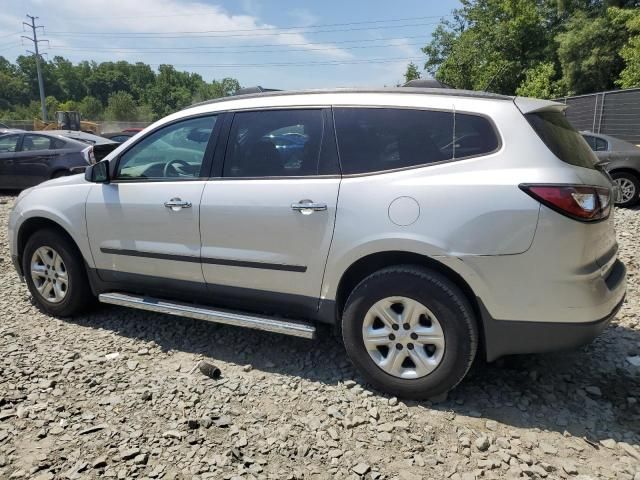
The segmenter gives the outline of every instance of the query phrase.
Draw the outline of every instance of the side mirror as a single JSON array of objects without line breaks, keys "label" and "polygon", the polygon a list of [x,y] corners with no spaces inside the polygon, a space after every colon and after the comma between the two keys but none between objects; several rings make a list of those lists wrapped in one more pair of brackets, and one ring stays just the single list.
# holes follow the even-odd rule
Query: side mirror
[{"label": "side mirror", "polygon": [[101,161],[101,162],[88,166],[85,171],[85,180],[95,183],[109,183],[110,180],[109,175],[109,161]]}]

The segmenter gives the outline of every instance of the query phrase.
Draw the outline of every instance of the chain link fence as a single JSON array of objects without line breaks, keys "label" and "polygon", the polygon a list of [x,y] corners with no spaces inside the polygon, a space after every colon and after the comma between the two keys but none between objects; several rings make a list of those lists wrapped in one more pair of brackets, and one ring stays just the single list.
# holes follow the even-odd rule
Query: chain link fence
[{"label": "chain link fence", "polygon": [[578,96],[560,98],[556,100],[568,105],[566,115],[573,126],[579,130],[610,135],[640,145],[640,88],[632,88],[623,90],[607,91]]}]

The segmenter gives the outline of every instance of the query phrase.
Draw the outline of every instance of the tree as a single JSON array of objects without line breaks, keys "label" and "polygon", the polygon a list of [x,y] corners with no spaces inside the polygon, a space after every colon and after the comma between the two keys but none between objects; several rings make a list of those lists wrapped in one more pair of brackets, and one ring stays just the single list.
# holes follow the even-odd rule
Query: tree
[{"label": "tree", "polygon": [[564,88],[558,80],[555,68],[553,62],[543,62],[532,68],[527,71],[524,80],[516,90],[516,94],[520,96],[548,99],[556,98],[563,95]]},{"label": "tree", "polygon": [[407,69],[404,75],[405,79],[405,82],[408,82],[412,80],[419,79],[421,76],[417,66],[412,61],[407,67]]},{"label": "tree", "polygon": [[105,116],[107,120],[120,121],[129,121],[136,120],[137,116],[137,106],[131,94],[127,92],[119,91],[109,96],[107,108],[105,112]]},{"label": "tree", "polygon": [[82,117],[87,119],[96,120],[101,119],[103,114],[103,105],[96,97],[87,96],[82,99],[78,108],[81,113]]},{"label": "tree", "polygon": [[[626,28],[630,35],[629,39],[621,49],[620,55],[624,63],[624,67],[620,74],[620,78],[616,82],[617,85],[623,88],[640,87],[640,13],[637,9],[628,15],[625,24]],[[614,14],[619,14],[619,12],[614,12]]]},{"label": "tree", "polygon": [[461,0],[461,8],[454,10],[452,19],[442,21],[433,31],[430,43],[422,49],[426,56],[425,69],[438,79],[455,87],[513,94],[517,91],[539,96],[556,96],[571,93],[578,94],[613,88],[618,78],[618,85],[637,85],[638,58],[640,29],[634,26],[640,0]]},{"label": "tree", "polygon": [[485,89],[502,93],[513,93],[524,79],[524,72],[544,60],[549,37],[544,10],[535,2],[528,0],[461,0],[462,8],[454,11],[454,20],[441,23],[435,30],[430,43],[423,50],[428,56],[424,67],[439,80],[458,88]]},{"label": "tree", "polygon": [[589,17],[583,12],[577,12],[567,23],[565,31],[557,35],[556,39],[558,46],[557,52],[563,78],[566,84],[569,94],[581,94],[614,88],[614,81],[619,75],[624,65],[619,53],[624,43],[627,32],[623,24],[613,19],[608,13],[594,17]]}]

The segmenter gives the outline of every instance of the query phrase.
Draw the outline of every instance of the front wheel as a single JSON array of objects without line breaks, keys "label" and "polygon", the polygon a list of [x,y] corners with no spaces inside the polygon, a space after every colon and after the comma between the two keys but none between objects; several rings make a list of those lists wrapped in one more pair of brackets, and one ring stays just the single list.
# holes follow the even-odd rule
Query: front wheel
[{"label": "front wheel", "polygon": [[626,172],[613,172],[611,176],[619,191],[619,197],[616,201],[616,205],[622,207],[630,207],[636,204],[640,199],[640,180],[633,174]]},{"label": "front wheel", "polygon": [[57,231],[48,229],[35,232],[27,241],[22,258],[22,264],[26,282],[37,306],[47,313],[63,317],[73,315],[82,311],[92,304],[94,300],[85,271],[82,257],[75,246],[68,238]]},{"label": "front wheel", "polygon": [[473,311],[466,298],[457,286],[439,273],[424,268],[407,265],[387,268],[374,273],[363,280],[353,291],[347,300],[342,320],[343,338],[347,353],[356,367],[367,381],[379,389],[404,398],[421,399],[436,397],[454,388],[465,376],[474,360],[478,345],[478,330]]}]

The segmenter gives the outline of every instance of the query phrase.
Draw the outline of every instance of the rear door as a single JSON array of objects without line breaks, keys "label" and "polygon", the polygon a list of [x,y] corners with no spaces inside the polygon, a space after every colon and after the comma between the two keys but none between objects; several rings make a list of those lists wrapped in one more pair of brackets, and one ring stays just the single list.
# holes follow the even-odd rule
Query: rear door
[{"label": "rear door", "polygon": [[0,137],[0,187],[9,188],[15,188],[19,186],[17,182],[15,171],[15,158],[18,153],[21,137],[19,134],[11,134],[9,135],[4,135]]},{"label": "rear door", "polygon": [[24,134],[20,150],[15,158],[14,171],[16,178],[19,187],[24,188],[36,185],[50,178],[53,173],[50,168],[54,157],[60,152],[55,148],[60,145],[64,145],[64,141],[55,139],[57,138],[36,134]]},{"label": "rear door", "polygon": [[324,270],[333,232],[340,179],[338,172],[337,153],[328,109],[305,108],[240,112],[234,114],[220,176],[209,181],[204,190],[201,207],[202,263],[204,277],[217,302],[245,309],[280,309],[303,315],[317,310]]}]

